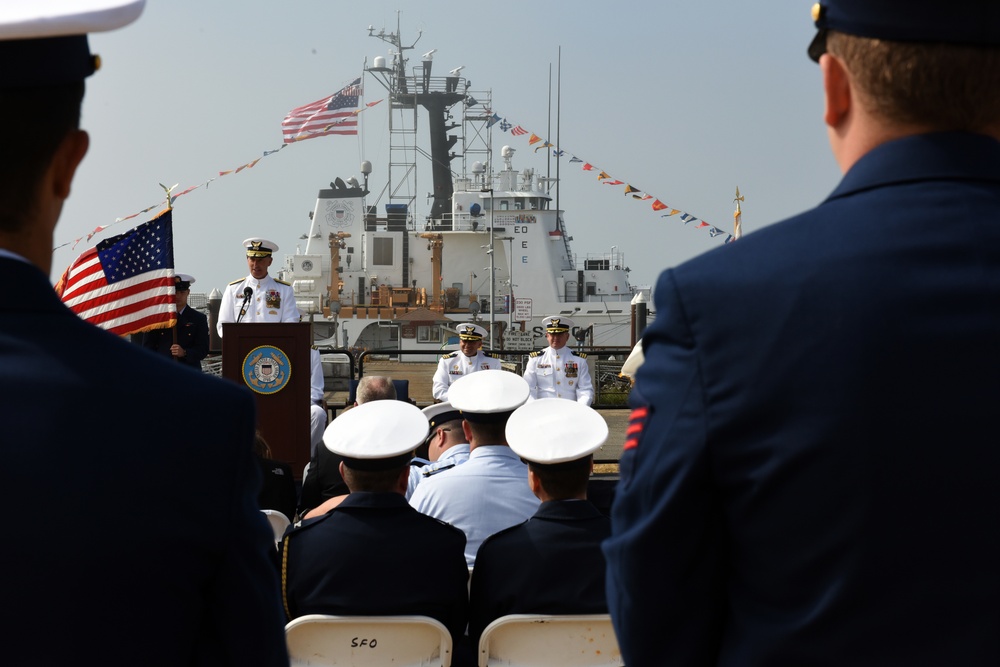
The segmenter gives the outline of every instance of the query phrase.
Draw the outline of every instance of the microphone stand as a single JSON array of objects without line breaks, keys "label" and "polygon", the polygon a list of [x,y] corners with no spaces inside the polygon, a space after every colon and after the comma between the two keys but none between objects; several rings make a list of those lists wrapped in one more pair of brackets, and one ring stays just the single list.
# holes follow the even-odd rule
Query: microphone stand
[{"label": "microphone stand", "polygon": [[251,288],[247,287],[244,291],[244,298],[240,313],[235,323],[239,323],[245,315],[247,311],[249,303],[253,293]]}]

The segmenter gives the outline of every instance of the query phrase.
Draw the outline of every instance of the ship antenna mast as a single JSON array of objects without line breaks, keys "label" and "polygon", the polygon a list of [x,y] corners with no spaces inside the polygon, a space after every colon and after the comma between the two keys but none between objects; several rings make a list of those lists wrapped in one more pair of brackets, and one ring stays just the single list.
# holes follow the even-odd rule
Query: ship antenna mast
[{"label": "ship antenna mast", "polygon": [[386,33],[384,28],[375,33],[373,26],[369,26],[369,36],[378,38],[394,47],[394,56],[399,59],[394,61],[394,65],[398,65],[400,72],[405,73],[405,64],[404,51],[414,49],[416,44],[422,36],[422,30],[418,30],[418,34],[413,43],[409,46],[403,46],[401,40],[401,29],[400,24],[401,10],[397,10],[397,31]]}]

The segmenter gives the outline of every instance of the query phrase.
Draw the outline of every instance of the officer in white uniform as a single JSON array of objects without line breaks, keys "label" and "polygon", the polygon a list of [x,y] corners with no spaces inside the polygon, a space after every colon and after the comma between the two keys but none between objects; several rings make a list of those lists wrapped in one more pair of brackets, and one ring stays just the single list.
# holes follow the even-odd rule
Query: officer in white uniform
[{"label": "officer in white uniform", "polygon": [[325,384],[320,353],[316,348],[310,348],[311,373],[310,406],[311,457],[315,456],[318,448],[322,442],[323,435],[327,425],[328,416],[325,398]]},{"label": "officer in white uniform", "polygon": [[[300,316],[291,285],[274,279],[268,275],[268,270],[273,260],[272,253],[278,250],[278,246],[272,242],[259,238],[251,238],[244,241],[250,275],[229,284],[223,292],[217,325],[218,335],[223,336],[223,323],[230,322],[252,323],[257,322],[299,322]],[[247,287],[251,290],[249,298],[245,298]],[[245,306],[245,313],[240,317]]]},{"label": "officer in white uniform", "polygon": [[500,360],[480,352],[487,332],[483,327],[472,323],[463,323],[456,326],[459,336],[460,351],[443,356],[439,361],[432,382],[432,396],[439,401],[444,401],[448,400],[449,387],[456,379],[479,370],[498,370],[502,367]]},{"label": "officer in white uniform", "polygon": [[455,381],[449,393],[452,406],[460,410],[463,417],[463,429],[470,444],[470,457],[465,463],[421,480],[410,499],[410,504],[418,510],[461,529],[467,535],[465,553],[468,566],[473,567],[478,548],[486,537],[503,529],[522,522],[534,514],[540,503],[528,486],[526,464],[507,446],[504,431],[507,420],[512,412],[527,401],[529,392],[527,384],[516,374],[501,370],[485,370],[462,377]]},{"label": "officer in white uniform", "polygon": [[461,413],[448,402],[432,404],[422,410],[430,425],[430,430],[426,440],[429,462],[422,466],[411,463],[410,473],[406,495],[407,499],[411,497],[417,485],[423,480],[467,461],[470,455],[470,447],[464,434]]},{"label": "officer in white uniform", "polygon": [[576,354],[567,344],[573,323],[569,318],[552,316],[543,320],[549,347],[539,352],[534,352],[530,354],[523,376],[530,388],[530,400],[545,398],[562,398],[576,401],[589,406],[593,401],[594,393],[585,354]]}]

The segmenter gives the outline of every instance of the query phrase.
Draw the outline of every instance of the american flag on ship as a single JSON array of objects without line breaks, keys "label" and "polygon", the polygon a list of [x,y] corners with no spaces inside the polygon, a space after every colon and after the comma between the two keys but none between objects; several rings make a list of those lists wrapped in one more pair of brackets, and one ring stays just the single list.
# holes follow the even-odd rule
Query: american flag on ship
[{"label": "american flag on ship", "polygon": [[104,240],[78,257],[63,274],[54,289],[66,305],[81,318],[118,335],[122,335],[175,326],[176,316],[172,238],[172,210],[166,210],[155,218],[123,234]]},{"label": "american flag on ship", "polygon": [[332,95],[307,105],[291,110],[282,122],[284,143],[290,143],[316,137],[334,134],[347,135],[357,135],[357,111],[362,93],[361,79],[359,78]]}]

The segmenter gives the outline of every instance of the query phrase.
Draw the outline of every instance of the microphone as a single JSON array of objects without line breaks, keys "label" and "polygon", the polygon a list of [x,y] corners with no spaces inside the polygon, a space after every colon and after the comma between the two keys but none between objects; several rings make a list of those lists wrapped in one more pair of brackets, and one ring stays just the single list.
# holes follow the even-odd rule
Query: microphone
[{"label": "microphone", "polygon": [[243,303],[238,317],[235,323],[239,323],[245,315],[247,311],[250,299],[252,298],[253,292],[252,287],[246,286],[243,291]]}]

